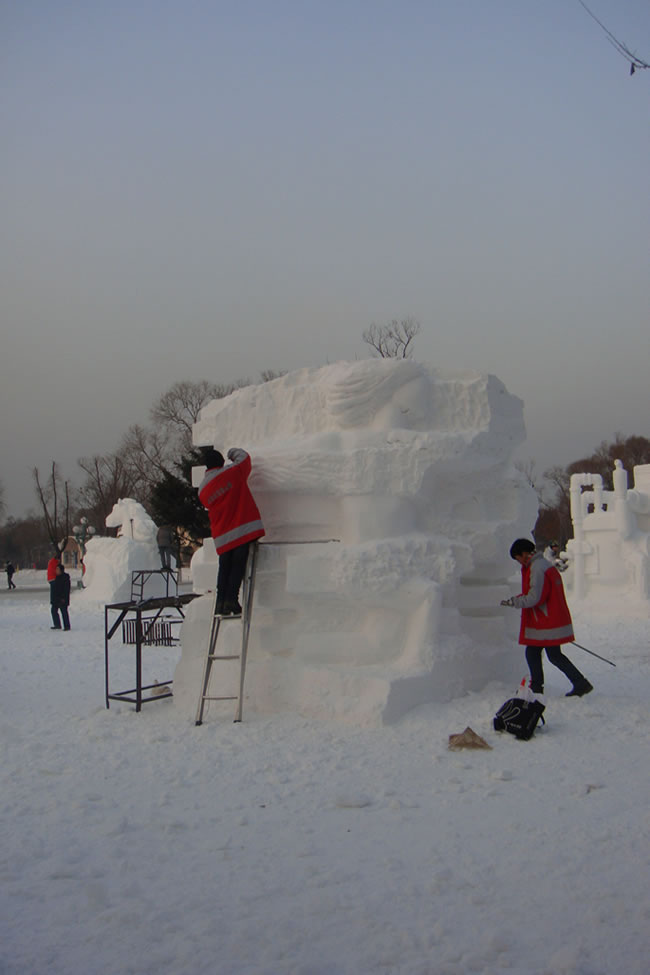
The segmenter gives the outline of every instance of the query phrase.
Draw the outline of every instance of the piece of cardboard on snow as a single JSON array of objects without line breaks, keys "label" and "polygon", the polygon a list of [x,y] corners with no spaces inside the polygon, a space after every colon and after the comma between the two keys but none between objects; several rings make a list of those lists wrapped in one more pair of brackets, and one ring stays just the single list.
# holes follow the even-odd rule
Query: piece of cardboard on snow
[{"label": "piece of cardboard on snow", "polygon": [[491,750],[492,747],[480,736],[476,733],[469,726],[461,733],[453,734],[449,736],[449,749],[454,750],[459,750],[464,748],[479,749],[486,749]]}]

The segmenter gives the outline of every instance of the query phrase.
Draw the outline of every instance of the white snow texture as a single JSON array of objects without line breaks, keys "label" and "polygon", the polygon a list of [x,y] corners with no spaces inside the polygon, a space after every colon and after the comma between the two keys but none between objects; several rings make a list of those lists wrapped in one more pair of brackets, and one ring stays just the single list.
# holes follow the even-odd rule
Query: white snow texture
[{"label": "white snow texture", "polygon": [[[536,515],[537,497],[512,464],[512,452],[525,438],[521,400],[509,394],[497,377],[473,372],[444,372],[407,360],[373,359],[294,372],[266,384],[244,388],[205,407],[193,431],[196,445],[214,445],[225,454],[232,445],[248,449],[254,464],[249,483],[258,503],[267,534],[260,546],[246,693],[256,712],[273,713],[287,709],[311,716],[343,718],[360,723],[392,722],[423,701],[444,700],[484,685],[489,678],[509,673],[510,661],[506,648],[516,622],[500,606],[513,568],[507,550],[515,537],[530,534]],[[183,656],[175,675],[175,704],[191,717],[195,714],[211,606],[210,596],[193,602],[182,632]],[[209,539],[191,565],[196,591],[214,589],[217,561]],[[236,652],[240,629],[232,626],[221,631],[222,652]]]}]

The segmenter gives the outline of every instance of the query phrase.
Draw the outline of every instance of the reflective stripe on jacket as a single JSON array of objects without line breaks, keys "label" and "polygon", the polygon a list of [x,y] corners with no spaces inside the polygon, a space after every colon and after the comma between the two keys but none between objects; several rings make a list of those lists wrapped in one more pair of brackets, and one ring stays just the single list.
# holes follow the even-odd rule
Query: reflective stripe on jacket
[{"label": "reflective stripe on jacket", "polygon": [[513,605],[522,609],[519,643],[523,645],[544,646],[566,643],[574,640],[572,621],[559,571],[544,558],[541,553],[536,553],[527,566],[522,566],[522,594],[513,598]]},{"label": "reflective stripe on jacket", "polygon": [[221,468],[215,468],[208,470],[199,488],[199,499],[208,511],[213,539],[218,555],[248,542],[261,537],[265,534],[259,511],[247,484],[247,480],[251,470],[251,460],[246,451],[240,449],[231,452],[233,463]]}]

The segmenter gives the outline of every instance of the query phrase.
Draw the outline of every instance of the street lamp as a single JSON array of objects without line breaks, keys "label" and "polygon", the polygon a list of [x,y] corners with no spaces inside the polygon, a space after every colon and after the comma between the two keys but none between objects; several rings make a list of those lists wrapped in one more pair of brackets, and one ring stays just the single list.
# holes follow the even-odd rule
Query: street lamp
[{"label": "street lamp", "polygon": [[89,525],[87,518],[84,516],[80,518],[80,524],[73,526],[73,533],[79,547],[81,555],[82,577],[78,582],[79,588],[84,588],[83,577],[85,570],[84,558],[86,553],[86,543],[96,532],[95,528]]}]

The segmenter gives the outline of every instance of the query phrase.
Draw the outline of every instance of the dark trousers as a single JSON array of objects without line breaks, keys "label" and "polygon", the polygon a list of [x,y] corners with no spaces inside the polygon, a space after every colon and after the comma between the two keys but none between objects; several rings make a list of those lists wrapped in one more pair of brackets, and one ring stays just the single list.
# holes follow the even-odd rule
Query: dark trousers
[{"label": "dark trousers", "polygon": [[542,693],[544,688],[544,676],[542,662],[542,651],[545,649],[548,660],[563,673],[571,681],[574,686],[585,680],[584,676],[563,653],[560,645],[552,645],[545,648],[537,646],[527,646],[525,653],[531,676],[531,690],[535,693]]},{"label": "dark trousers", "polygon": [[159,553],[161,561],[161,566],[163,569],[167,568],[171,568],[171,561],[173,553],[172,547],[168,546],[159,546]]},{"label": "dark trousers", "polygon": [[245,571],[250,543],[246,543],[219,555],[219,565],[217,579],[217,598],[220,603],[238,603],[239,592]]},{"label": "dark trousers", "polygon": [[70,623],[68,609],[67,605],[51,605],[51,614],[53,622],[55,628],[61,628],[61,621],[59,617],[59,609],[60,611],[64,629],[69,630],[70,628]]}]

